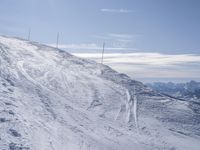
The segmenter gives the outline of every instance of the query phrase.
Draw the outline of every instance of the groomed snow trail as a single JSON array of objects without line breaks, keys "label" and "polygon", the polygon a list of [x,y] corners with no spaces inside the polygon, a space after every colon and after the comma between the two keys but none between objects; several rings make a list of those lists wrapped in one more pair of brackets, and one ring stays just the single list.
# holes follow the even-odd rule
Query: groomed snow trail
[{"label": "groomed snow trail", "polygon": [[127,123],[129,123],[133,120],[131,120],[132,116],[134,116],[134,119],[135,127],[138,128],[137,117],[137,99],[135,91],[135,87],[134,86],[133,95],[133,96],[131,95],[128,89],[126,89],[126,93],[127,97],[126,102],[127,118],[126,116],[127,120],[126,118]]},{"label": "groomed snow trail", "polygon": [[133,113],[134,111],[134,119],[136,127],[138,130],[138,125],[137,112],[137,97],[135,87],[134,85],[133,97],[134,101]]}]

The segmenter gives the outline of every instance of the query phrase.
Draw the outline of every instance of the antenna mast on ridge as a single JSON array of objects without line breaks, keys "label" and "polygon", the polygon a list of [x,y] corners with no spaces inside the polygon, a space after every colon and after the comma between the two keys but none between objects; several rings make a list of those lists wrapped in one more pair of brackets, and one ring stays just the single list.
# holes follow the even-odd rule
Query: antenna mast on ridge
[{"label": "antenna mast on ridge", "polygon": [[29,42],[31,33],[31,28],[29,28],[28,33],[27,41],[28,40]]},{"label": "antenna mast on ridge", "polygon": [[105,43],[106,42],[103,42],[103,46],[102,55],[101,64],[103,64],[104,55]]},{"label": "antenna mast on ridge", "polygon": [[56,48],[58,48],[59,37],[59,33],[58,31],[57,35]]}]

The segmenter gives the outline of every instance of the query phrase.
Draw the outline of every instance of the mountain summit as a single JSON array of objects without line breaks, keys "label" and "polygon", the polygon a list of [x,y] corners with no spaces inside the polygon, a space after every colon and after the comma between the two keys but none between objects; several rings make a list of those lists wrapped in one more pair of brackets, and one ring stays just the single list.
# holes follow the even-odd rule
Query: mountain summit
[{"label": "mountain summit", "polygon": [[158,149],[181,150],[199,150],[200,146],[200,114],[193,110],[195,108],[199,109],[199,104],[194,104],[191,106],[188,102],[163,95],[147,87],[140,82],[133,80],[125,74],[121,74],[113,70],[109,67],[89,60],[79,58],[61,50],[34,42],[27,41],[22,39],[0,36],[0,149],[20,150],[24,149],[39,150],[132,150],[154,150]]}]

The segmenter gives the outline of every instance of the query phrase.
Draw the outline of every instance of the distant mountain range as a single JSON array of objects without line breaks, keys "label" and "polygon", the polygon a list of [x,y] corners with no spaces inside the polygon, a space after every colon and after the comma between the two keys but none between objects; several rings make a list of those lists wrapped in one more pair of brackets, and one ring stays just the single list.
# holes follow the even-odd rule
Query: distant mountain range
[{"label": "distant mountain range", "polygon": [[173,96],[177,98],[179,98],[187,100],[198,101],[200,102],[200,82],[192,81],[185,83],[175,83],[171,82],[165,83],[161,82],[147,83],[146,85],[159,92],[162,93]]}]

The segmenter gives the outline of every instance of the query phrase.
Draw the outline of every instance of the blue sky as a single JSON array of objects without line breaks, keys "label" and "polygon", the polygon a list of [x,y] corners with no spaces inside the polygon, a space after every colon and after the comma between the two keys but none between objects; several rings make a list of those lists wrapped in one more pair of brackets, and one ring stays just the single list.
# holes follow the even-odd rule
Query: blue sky
[{"label": "blue sky", "polygon": [[[158,53],[164,55],[171,55],[192,54],[198,57],[200,54],[200,0],[14,0],[1,0],[0,5],[0,33],[6,35],[17,36],[26,38],[28,33],[28,29],[31,28],[31,39],[43,43],[54,45],[56,40],[56,35],[58,31],[60,34],[59,47],[65,49],[70,52],[77,53],[101,52],[102,44],[105,40],[107,53]],[[193,62],[188,65],[186,60],[183,65],[186,70],[190,70],[191,74],[189,75],[185,75],[184,78],[193,78],[198,76],[199,72],[192,74],[192,72],[196,72],[195,68],[200,70],[198,62]],[[171,77],[177,76],[174,73]],[[158,69],[158,75],[161,70]]]}]

